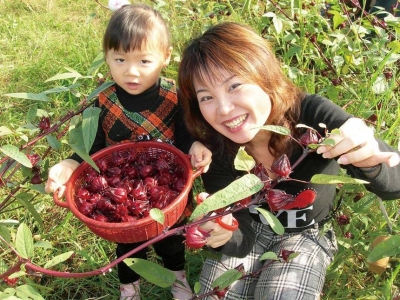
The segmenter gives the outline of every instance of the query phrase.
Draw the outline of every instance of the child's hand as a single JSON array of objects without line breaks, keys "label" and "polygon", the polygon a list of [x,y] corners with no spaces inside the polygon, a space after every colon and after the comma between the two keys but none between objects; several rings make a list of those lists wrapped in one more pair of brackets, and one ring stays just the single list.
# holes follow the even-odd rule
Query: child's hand
[{"label": "child's hand", "polygon": [[65,187],[64,185],[68,180],[71,176],[74,170],[79,166],[78,162],[72,159],[66,159],[50,168],[47,181],[45,187],[45,192],[48,193],[54,192],[59,188],[58,195],[59,198],[63,197],[65,192]]},{"label": "child's hand", "polygon": [[192,156],[191,161],[192,166],[196,168],[204,167],[203,169],[203,173],[207,172],[209,168],[211,161],[212,154],[210,150],[207,148],[201,143],[197,141],[195,141],[192,145],[189,151],[189,155],[191,155]]},{"label": "child's hand", "polygon": [[317,153],[322,154],[324,158],[333,158],[339,156],[338,163],[344,165],[352,164],[354,166],[363,168],[375,166],[385,162],[389,167],[393,167],[399,164],[400,160],[399,155],[395,152],[381,152],[379,148],[378,143],[375,139],[373,129],[368,127],[361,119],[355,118],[348,119],[339,129],[341,134],[332,134],[329,138],[335,140],[335,146],[321,146],[317,149]]}]

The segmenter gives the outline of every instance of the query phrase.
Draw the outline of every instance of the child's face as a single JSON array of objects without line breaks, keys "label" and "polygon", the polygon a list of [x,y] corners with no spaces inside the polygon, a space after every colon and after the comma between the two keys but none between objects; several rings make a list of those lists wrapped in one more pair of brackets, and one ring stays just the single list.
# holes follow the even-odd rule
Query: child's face
[{"label": "child's face", "polygon": [[243,144],[256,141],[255,138],[263,139],[269,134],[265,135],[266,131],[260,131],[260,127],[266,124],[271,112],[271,101],[269,95],[263,91],[261,87],[255,84],[247,82],[236,76],[232,76],[225,71],[221,69],[222,80],[210,80],[206,78],[204,86],[196,78],[193,83],[196,92],[200,110],[206,121],[216,130],[220,133],[236,143]]},{"label": "child's face", "polygon": [[170,59],[172,48],[166,53],[156,53],[156,51],[150,51],[144,47],[144,49],[127,52],[121,51],[109,50],[106,55],[106,62],[110,69],[114,81],[128,93],[134,95],[140,94],[148,89],[158,81],[162,68],[168,65]]}]

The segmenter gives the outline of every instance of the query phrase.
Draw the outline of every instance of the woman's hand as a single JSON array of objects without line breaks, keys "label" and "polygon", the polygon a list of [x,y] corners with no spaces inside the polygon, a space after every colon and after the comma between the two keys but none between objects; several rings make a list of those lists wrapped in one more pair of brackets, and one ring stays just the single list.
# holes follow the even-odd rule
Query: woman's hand
[{"label": "woman's hand", "polygon": [[50,168],[47,181],[45,187],[45,192],[48,193],[55,192],[58,188],[58,197],[61,198],[64,196],[65,190],[65,186],[64,184],[68,181],[75,169],[79,166],[78,162],[72,159],[66,159]]},{"label": "woman's hand", "polygon": [[201,142],[195,141],[192,145],[190,149],[188,154],[192,156],[191,161],[192,166],[196,168],[204,167],[203,168],[203,173],[207,172],[209,168],[211,161],[212,154],[210,150],[204,146]]},{"label": "woman's hand", "polygon": [[[207,245],[213,248],[216,248],[222,246],[230,240],[233,234],[233,231],[231,230],[226,229],[220,226],[218,222],[212,221],[208,221],[199,227],[209,232],[210,236],[207,240]],[[222,222],[226,224],[233,224],[234,219],[232,215],[233,214],[228,214],[222,217],[221,216],[220,222]]]},{"label": "woman's hand", "polygon": [[339,129],[341,134],[332,134],[328,137],[336,142],[334,146],[325,145],[321,146],[317,149],[317,153],[321,154],[325,158],[331,158],[338,157],[338,163],[344,165],[352,164],[357,167],[362,168],[372,167],[384,163],[391,167],[398,165],[400,161],[399,155],[395,152],[384,152],[380,151],[377,140],[375,139],[373,129],[367,126],[361,119],[355,118],[348,119]]}]

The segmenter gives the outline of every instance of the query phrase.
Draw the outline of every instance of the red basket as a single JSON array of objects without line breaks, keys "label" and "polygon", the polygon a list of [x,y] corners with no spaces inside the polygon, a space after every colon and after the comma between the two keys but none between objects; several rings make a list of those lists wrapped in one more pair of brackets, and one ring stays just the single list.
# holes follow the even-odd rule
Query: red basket
[{"label": "red basket", "polygon": [[177,165],[182,168],[184,178],[186,179],[186,183],[183,189],[177,198],[170,204],[162,210],[165,218],[164,225],[162,225],[151,218],[150,216],[130,222],[112,223],[100,222],[83,215],[77,208],[75,201],[75,194],[78,189],[84,182],[83,177],[84,171],[91,166],[86,162],[80,164],[66,184],[65,202],[58,199],[57,193],[53,193],[53,200],[59,206],[70,209],[75,216],[80,220],[94,233],[100,237],[110,241],[121,243],[133,243],[148,240],[162,233],[165,228],[175,224],[182,214],[187,204],[188,198],[194,179],[200,175],[203,170],[200,169],[193,172],[188,156],[173,146],[162,142],[149,141],[147,142],[129,142],[111,146],[101,150],[91,156],[94,161],[111,158],[113,152],[118,152],[134,148],[136,152],[142,153],[145,152],[153,158],[162,154],[166,155],[168,163],[173,162]]}]

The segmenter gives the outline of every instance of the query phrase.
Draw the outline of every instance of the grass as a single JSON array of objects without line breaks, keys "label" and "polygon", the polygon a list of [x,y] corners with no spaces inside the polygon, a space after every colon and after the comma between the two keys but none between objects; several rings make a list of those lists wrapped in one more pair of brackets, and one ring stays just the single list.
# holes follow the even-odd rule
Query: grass
[{"label": "grass", "polygon": [[[165,1],[143,1],[159,9],[169,23],[174,42],[173,60],[165,72],[166,76],[175,78],[180,54],[186,42],[213,24],[224,20],[244,22],[259,30],[272,44],[290,78],[310,93],[321,93],[355,115],[363,118],[375,129],[376,135],[399,149],[400,98],[399,93],[399,51],[393,43],[391,49],[387,31],[372,26],[364,19],[363,26],[371,31],[369,38],[354,30],[356,24],[349,19],[345,29],[335,28],[321,15],[323,1],[294,1],[302,10],[291,9],[288,1],[280,1],[282,10],[273,5],[274,1],[202,1],[167,0]],[[49,102],[26,100],[3,96],[4,94],[21,92],[38,93],[57,86],[71,85],[71,80],[45,82],[48,78],[71,69],[85,75],[101,49],[101,37],[111,12],[94,0],[19,0],[0,0],[2,15],[0,19],[0,124],[10,129],[12,134],[2,135],[0,145],[22,145],[39,134],[26,119],[27,112],[37,105],[38,113],[48,114],[55,121],[69,111],[77,108],[82,98],[76,93],[51,93]],[[370,273],[366,261],[371,242],[376,236],[387,234],[388,222],[383,216],[376,197],[352,187],[346,187],[340,212],[350,215],[352,222],[344,227],[335,224],[339,242],[339,251],[327,274],[323,299],[392,299],[398,288],[399,257],[391,257],[389,268],[381,275]],[[0,220],[14,220],[26,223],[31,230],[36,242],[50,241],[52,248],[37,247],[32,261],[41,266],[56,256],[69,251],[75,251],[73,257],[54,267],[59,270],[81,272],[98,269],[114,259],[115,245],[97,237],[66,209],[55,206],[51,197],[28,189],[22,191],[34,195],[31,201],[43,219],[43,226],[16,201],[8,210],[0,210]],[[35,287],[45,299],[117,299],[119,294],[117,274],[114,268],[109,274],[79,279],[68,279],[45,276],[25,276],[19,281]],[[192,287],[196,282],[205,256],[201,252],[187,250],[187,270]],[[385,202],[385,208],[394,234],[399,232],[399,200]],[[169,291],[145,282],[142,299],[170,299]],[[47,160],[50,166],[71,153],[64,138],[60,138],[65,142],[60,150],[50,152]],[[1,244],[0,261],[12,265],[16,258]],[[97,83],[89,78],[79,90],[83,94],[92,90]],[[44,139],[32,146],[33,151],[43,154],[48,146]],[[2,187],[0,191],[0,200],[10,194],[11,187]],[[354,197],[361,192],[366,193],[362,199],[354,204]],[[332,9],[343,17],[336,0]],[[347,239],[342,235],[349,230],[355,239]],[[398,22],[390,31],[398,34],[400,26]],[[201,183],[196,181],[195,192],[201,191]],[[157,262],[158,258],[151,251],[150,260]],[[333,79],[341,78],[342,84],[334,85]],[[312,42],[309,34],[316,34],[316,43]],[[278,17],[266,16],[266,12],[272,12]],[[0,283],[0,291],[6,288],[5,283]],[[100,67],[100,73],[106,74],[106,68]],[[17,182],[25,174],[17,175]],[[385,74],[393,74],[388,79]]]}]

